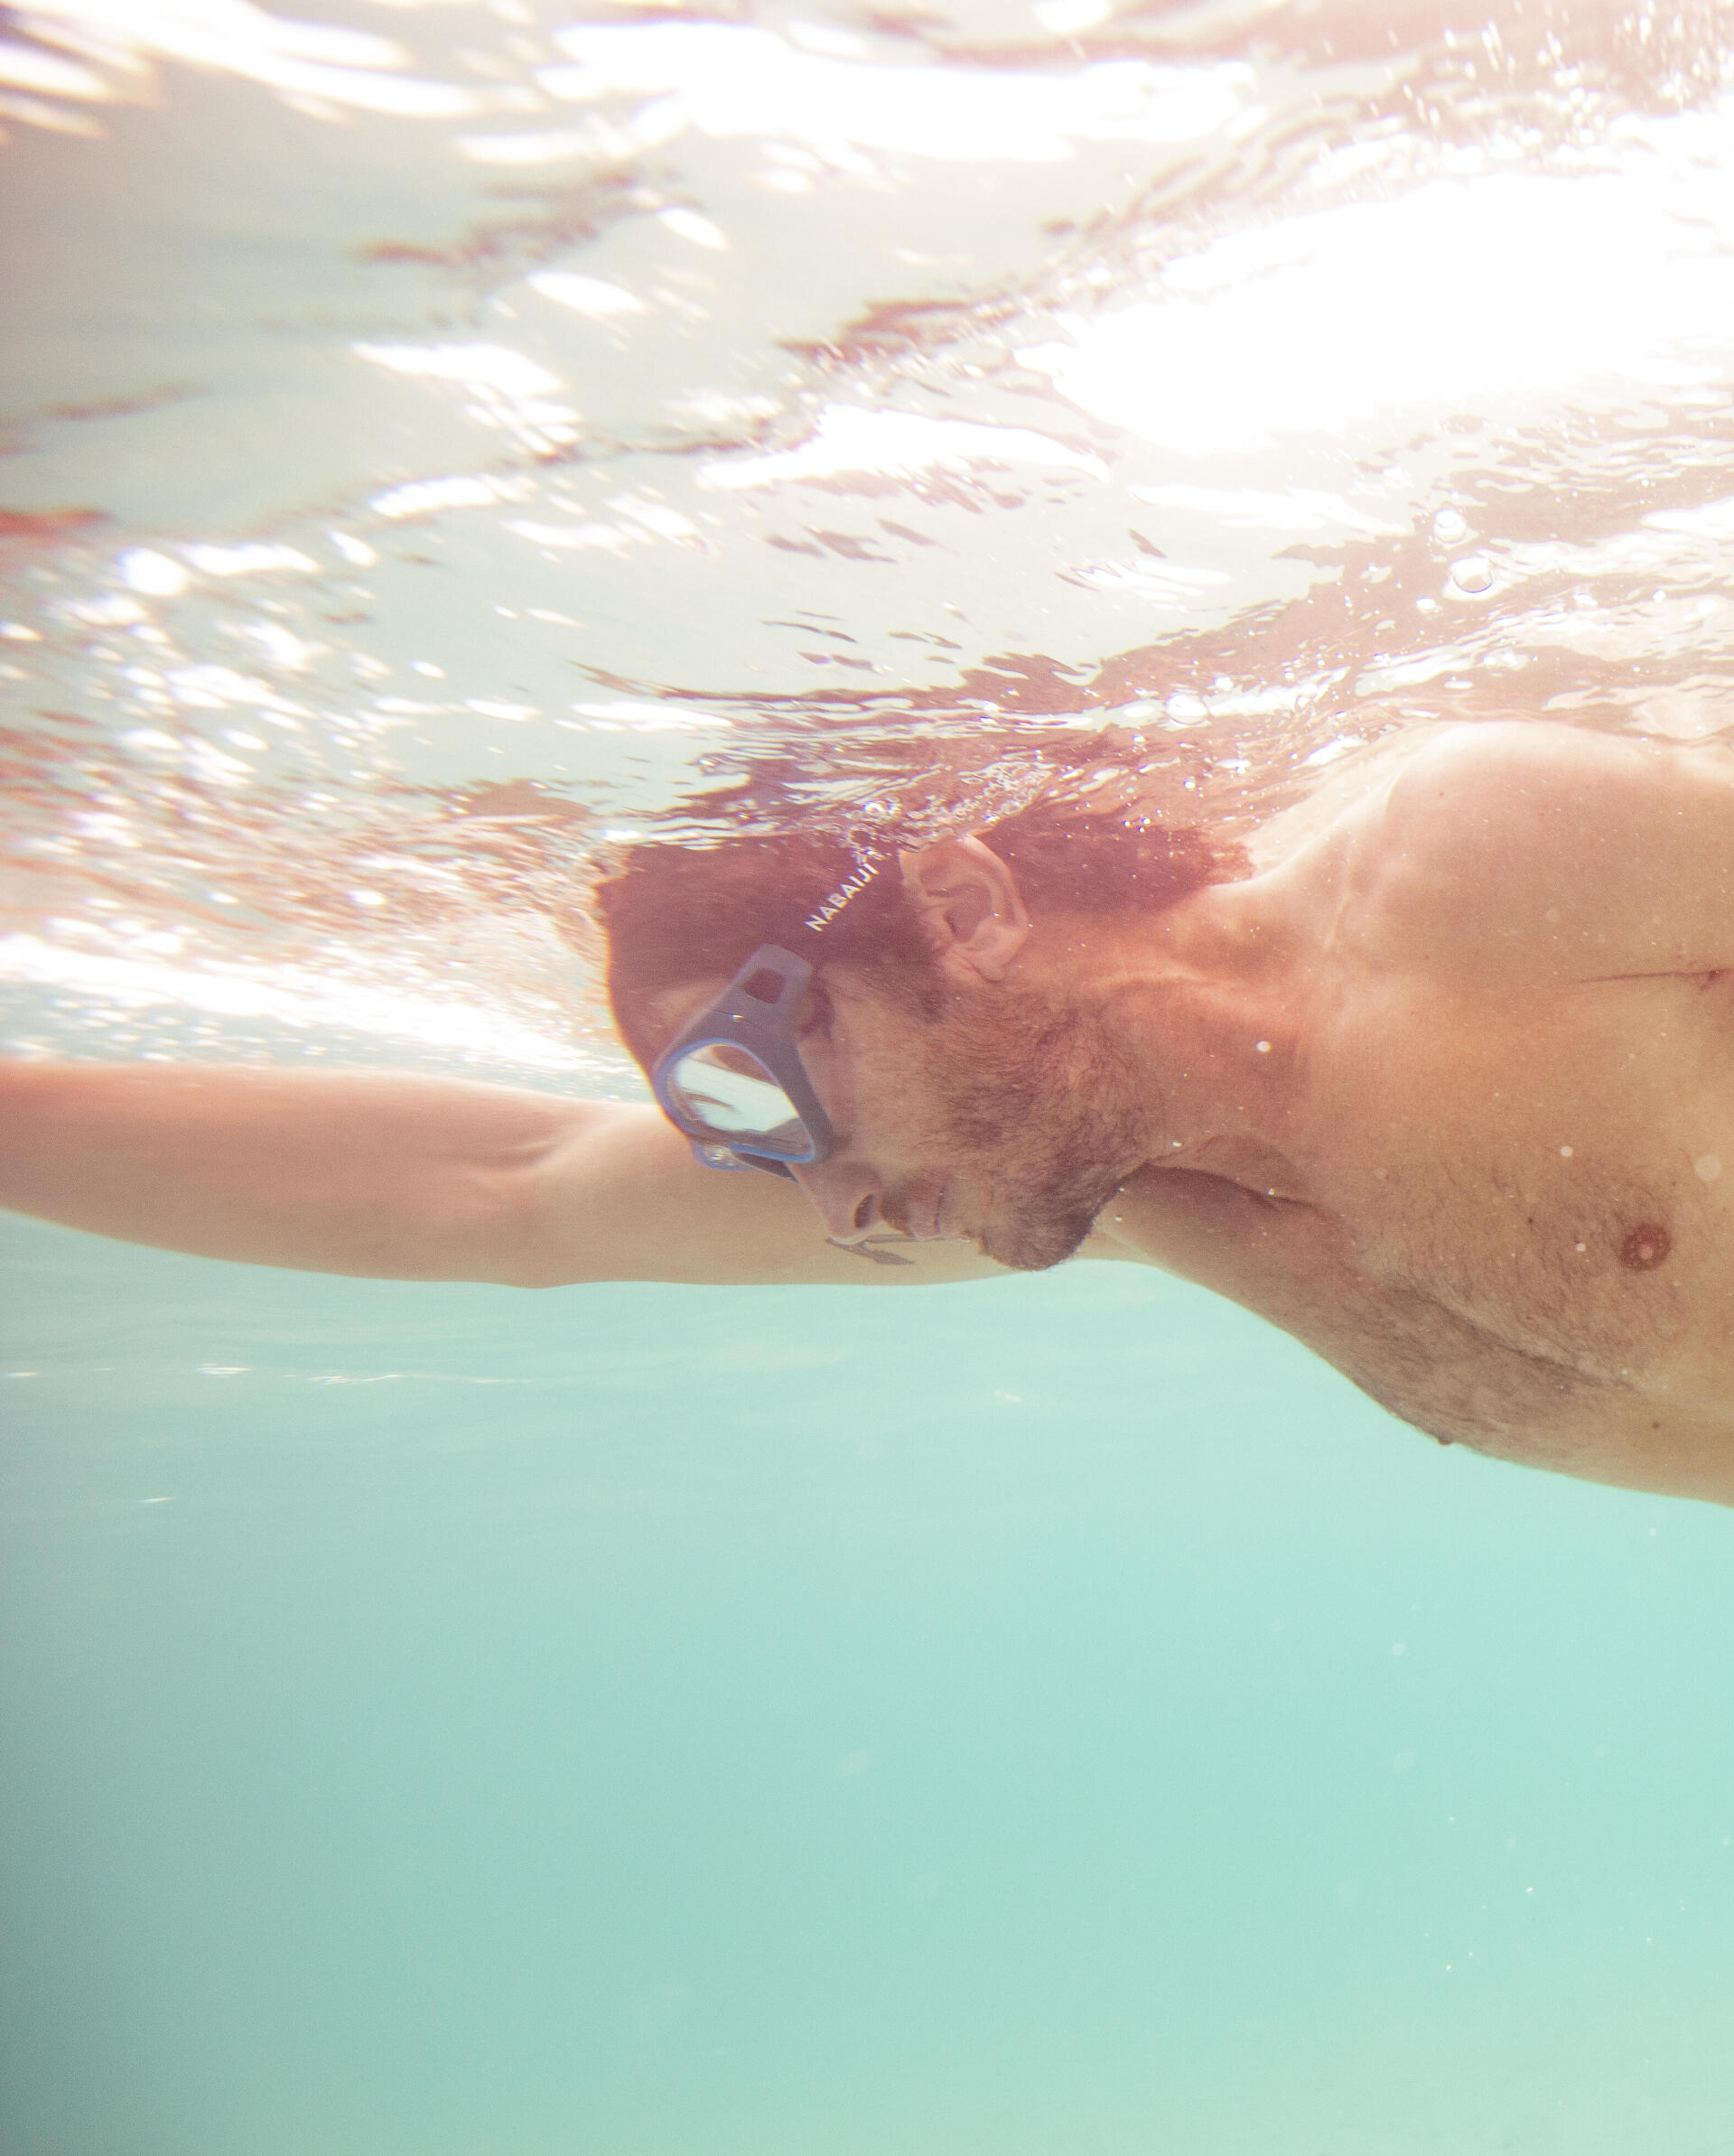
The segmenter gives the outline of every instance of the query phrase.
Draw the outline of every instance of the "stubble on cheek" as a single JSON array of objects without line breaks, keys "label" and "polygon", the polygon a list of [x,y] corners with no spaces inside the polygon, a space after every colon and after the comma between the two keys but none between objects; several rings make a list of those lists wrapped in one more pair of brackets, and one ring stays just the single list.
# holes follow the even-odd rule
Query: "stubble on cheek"
[{"label": "stubble on cheek", "polygon": [[998,996],[959,1013],[928,1035],[920,1085],[922,1166],[886,1197],[881,1210],[903,1231],[942,1185],[947,1185],[947,1211],[991,1261],[1021,1272],[1048,1269],[1076,1254],[1103,1207],[1144,1155],[1144,1134],[1137,1079],[1089,1021],[1030,996]]}]

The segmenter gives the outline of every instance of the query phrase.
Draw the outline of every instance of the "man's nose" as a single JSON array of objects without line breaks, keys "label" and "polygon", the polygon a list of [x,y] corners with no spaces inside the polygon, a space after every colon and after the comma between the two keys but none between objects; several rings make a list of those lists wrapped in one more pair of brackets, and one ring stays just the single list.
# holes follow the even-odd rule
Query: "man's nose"
[{"label": "man's nose", "polygon": [[815,1165],[791,1164],[791,1172],[824,1221],[829,1237],[839,1242],[861,1241],[880,1221],[879,1192],[876,1180],[858,1163],[829,1162]]}]

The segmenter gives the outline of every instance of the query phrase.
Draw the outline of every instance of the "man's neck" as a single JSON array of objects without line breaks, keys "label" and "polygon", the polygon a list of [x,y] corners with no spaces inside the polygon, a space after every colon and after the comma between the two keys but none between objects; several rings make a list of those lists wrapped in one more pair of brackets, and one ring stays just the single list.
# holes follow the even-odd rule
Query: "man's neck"
[{"label": "man's neck", "polygon": [[1207,888],[1152,916],[1056,916],[1038,924],[1019,970],[1030,987],[1080,1003],[1096,1017],[1148,1094],[1151,1165],[1202,1169],[1263,1187],[1282,1179],[1285,1140],[1293,1126],[1304,1087],[1307,986],[1314,973],[1307,940],[1263,878]]}]

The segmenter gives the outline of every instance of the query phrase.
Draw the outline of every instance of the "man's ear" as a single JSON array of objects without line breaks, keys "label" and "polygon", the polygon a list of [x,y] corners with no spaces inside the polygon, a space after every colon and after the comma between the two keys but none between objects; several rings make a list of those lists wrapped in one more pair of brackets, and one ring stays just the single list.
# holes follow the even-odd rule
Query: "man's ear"
[{"label": "man's ear", "polygon": [[1000,979],[1018,957],[1030,931],[1030,919],[1012,873],[979,837],[969,835],[900,854],[900,873],[909,900],[917,909],[932,953],[943,971],[960,983]]}]

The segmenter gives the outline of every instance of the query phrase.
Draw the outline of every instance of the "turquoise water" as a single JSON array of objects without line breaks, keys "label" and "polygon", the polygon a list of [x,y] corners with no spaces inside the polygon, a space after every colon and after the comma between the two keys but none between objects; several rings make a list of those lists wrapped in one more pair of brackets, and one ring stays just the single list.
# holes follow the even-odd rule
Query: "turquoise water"
[{"label": "turquoise water", "polygon": [[1478,2156],[1497,2151],[1720,2156],[1734,2114],[1729,1945],[1734,1920],[1733,1524],[1723,1512],[1568,1483],[1440,1449],[1396,1426],[1285,1338],[1189,1288],[1114,1268],[918,1294],[604,1288],[543,1294],[310,1280],[130,1252],[23,1223],[5,1240],[7,1407],[5,1445],[4,2140],[19,2156],[805,2155],[1046,2156]]},{"label": "turquoise water", "polygon": [[[306,0],[307,22],[229,0],[40,0],[0,15],[0,1053],[395,1065],[609,1097],[640,1090],[601,1013],[590,885],[639,838],[815,825],[947,831],[1058,790],[1235,834],[1432,720],[1534,716],[1687,742],[1734,733],[1734,48],[1724,9],[944,0],[920,11]],[[0,1216],[0,2153],[24,2156],[1723,2156],[1734,2143],[1734,1515],[1523,1472],[1416,1437],[1278,1332],[1179,1283],[1116,1265],[932,1292],[425,1287],[294,1276],[127,1248]]]}]

